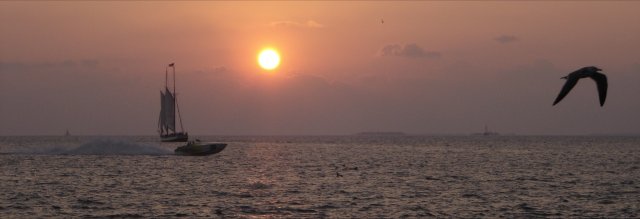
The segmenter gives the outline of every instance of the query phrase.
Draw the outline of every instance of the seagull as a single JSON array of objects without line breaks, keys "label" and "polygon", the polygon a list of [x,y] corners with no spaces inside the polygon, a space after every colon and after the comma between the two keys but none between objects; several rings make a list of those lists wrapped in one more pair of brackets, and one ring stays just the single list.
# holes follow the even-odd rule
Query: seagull
[{"label": "seagull", "polygon": [[567,80],[554,102],[553,105],[555,105],[563,99],[577,83],[579,79],[589,77],[595,81],[597,85],[599,96],[600,105],[603,106],[606,98],[608,84],[606,75],[605,75],[597,71],[603,70],[593,66],[584,67],[573,72],[566,76],[561,78]]}]

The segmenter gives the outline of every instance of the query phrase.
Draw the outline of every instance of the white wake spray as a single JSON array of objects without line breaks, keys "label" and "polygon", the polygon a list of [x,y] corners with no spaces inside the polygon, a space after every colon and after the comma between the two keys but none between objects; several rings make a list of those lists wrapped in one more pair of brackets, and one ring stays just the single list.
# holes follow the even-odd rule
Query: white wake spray
[{"label": "white wake spray", "polygon": [[97,139],[81,144],[79,147],[68,150],[63,150],[51,151],[57,154],[84,155],[163,155],[172,154],[172,152],[166,149],[162,148],[158,146],[142,144],[123,140],[115,139]]}]

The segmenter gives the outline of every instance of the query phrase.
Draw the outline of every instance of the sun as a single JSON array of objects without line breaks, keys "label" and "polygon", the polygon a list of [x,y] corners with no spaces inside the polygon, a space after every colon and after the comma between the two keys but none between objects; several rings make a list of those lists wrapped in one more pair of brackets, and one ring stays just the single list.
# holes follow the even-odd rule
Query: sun
[{"label": "sun", "polygon": [[261,51],[258,56],[258,63],[263,69],[268,70],[272,70],[278,67],[280,63],[280,56],[276,50],[271,48],[266,48]]}]

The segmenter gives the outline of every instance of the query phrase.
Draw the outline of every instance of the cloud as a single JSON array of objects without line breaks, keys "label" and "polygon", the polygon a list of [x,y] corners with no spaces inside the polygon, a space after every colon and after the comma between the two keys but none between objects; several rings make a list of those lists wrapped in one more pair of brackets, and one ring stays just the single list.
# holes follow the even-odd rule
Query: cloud
[{"label": "cloud", "polygon": [[379,53],[380,56],[393,56],[411,58],[437,58],[441,57],[441,53],[434,51],[427,51],[422,48],[413,42],[408,44],[391,44],[383,46]]},{"label": "cloud", "polygon": [[494,40],[498,42],[503,44],[515,42],[519,40],[519,38],[515,36],[511,35],[500,35],[502,36],[495,37]]},{"label": "cloud", "polygon": [[72,60],[68,60],[56,62],[6,62],[0,61],[0,75],[5,74],[52,74],[64,72],[68,72],[82,70],[89,70],[97,68],[99,65],[99,61],[92,59],[86,59],[77,61]]},{"label": "cloud", "polygon": [[302,28],[314,28],[312,29],[318,28],[322,28],[325,26],[324,25],[312,20],[308,20],[308,21],[301,23],[302,22],[288,21],[276,21],[271,23],[270,26],[274,27],[283,28],[291,28],[295,29]]}]

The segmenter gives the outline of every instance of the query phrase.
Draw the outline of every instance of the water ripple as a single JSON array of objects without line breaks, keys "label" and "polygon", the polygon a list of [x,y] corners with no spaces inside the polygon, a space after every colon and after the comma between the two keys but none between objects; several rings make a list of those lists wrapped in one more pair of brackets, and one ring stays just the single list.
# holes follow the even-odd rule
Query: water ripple
[{"label": "water ripple", "polygon": [[[94,145],[124,141],[127,148],[154,144],[155,138],[138,137],[122,140],[75,139],[68,141],[48,137],[34,140],[0,137],[0,151],[9,153],[0,153],[0,216],[11,218],[55,217],[122,218],[257,218],[441,218],[505,217],[510,218],[570,218],[575,217],[640,218],[640,183],[640,138],[626,137],[438,137],[413,136],[374,138],[348,136],[328,137],[268,137],[212,137],[206,140],[229,142],[229,146],[220,154],[204,157],[183,157],[160,154],[125,156],[118,153],[61,154],[15,153],[62,145],[65,149],[81,147],[105,151]],[[170,151],[175,145],[159,146],[164,151]]]}]

